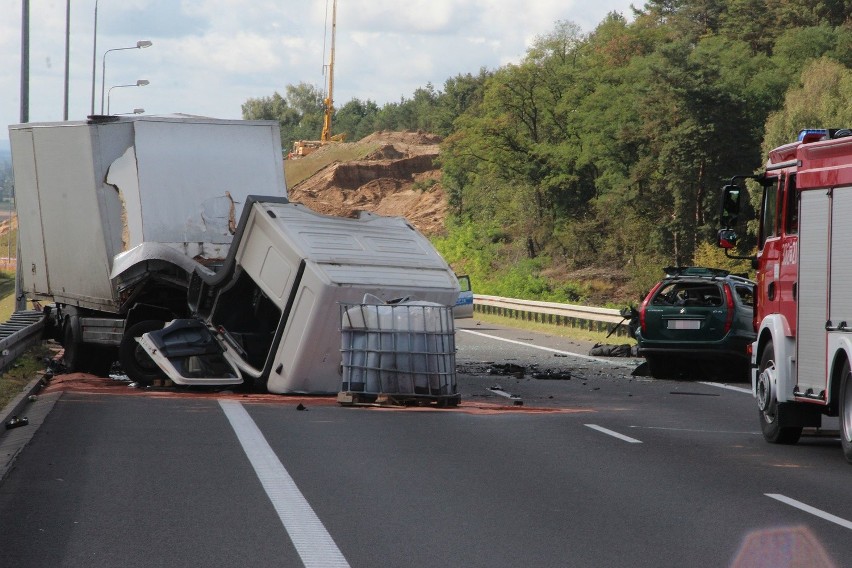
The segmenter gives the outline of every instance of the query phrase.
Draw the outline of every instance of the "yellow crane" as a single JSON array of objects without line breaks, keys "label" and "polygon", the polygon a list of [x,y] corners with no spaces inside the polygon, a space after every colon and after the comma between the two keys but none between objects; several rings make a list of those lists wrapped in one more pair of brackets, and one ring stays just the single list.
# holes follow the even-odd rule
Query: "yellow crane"
[{"label": "yellow crane", "polygon": [[331,133],[331,128],[332,116],[334,111],[333,102],[334,72],[335,50],[336,26],[336,14],[337,0],[333,0],[332,19],[331,45],[328,69],[328,88],[327,95],[323,102],[325,107],[323,127],[320,139],[322,143],[327,143],[332,140]]},{"label": "yellow crane", "polygon": [[326,96],[323,100],[324,108],[324,115],[322,132],[319,140],[298,140],[294,142],[292,151],[288,155],[289,160],[304,157],[320,147],[331,142],[341,142],[345,140],[345,134],[331,135],[332,118],[334,111],[333,100],[336,24],[336,16],[337,0],[333,0],[332,13],[332,25],[330,59],[327,67],[328,76],[327,91]]}]

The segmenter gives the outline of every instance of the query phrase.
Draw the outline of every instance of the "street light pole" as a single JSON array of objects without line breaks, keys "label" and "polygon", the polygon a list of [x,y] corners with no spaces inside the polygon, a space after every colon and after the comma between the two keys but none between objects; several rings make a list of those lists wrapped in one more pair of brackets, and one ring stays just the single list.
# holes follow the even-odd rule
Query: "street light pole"
[{"label": "street light pole", "polygon": [[68,121],[69,94],[69,80],[70,58],[70,4],[71,0],[67,0],[66,5],[66,23],[65,46],[64,94],[63,120]]},{"label": "street light pole", "polygon": [[102,81],[101,104],[101,115],[104,111],[104,99],[105,77],[105,64],[106,56],[109,52],[123,50],[147,48],[151,46],[153,42],[146,40],[140,40],[135,46],[120,48],[115,48],[107,50],[104,52],[102,64]]},{"label": "street light pole", "polygon": [[139,79],[136,83],[132,84],[118,85],[112,86],[107,93],[107,114],[109,114],[110,102],[111,91],[116,88],[129,87],[139,87],[148,85],[150,81],[143,79]]},{"label": "street light pole", "polygon": [[97,43],[97,24],[98,18],[97,14],[98,10],[98,0],[95,0],[94,19],[93,44],[92,69],[91,103],[90,115],[94,115],[95,111],[95,99],[96,77],[96,65]]},{"label": "street light pole", "polygon": [[29,0],[22,0],[22,22],[21,45],[21,74],[20,97],[20,122],[23,123],[29,122],[29,66],[30,52],[29,48],[30,44],[30,7]]}]

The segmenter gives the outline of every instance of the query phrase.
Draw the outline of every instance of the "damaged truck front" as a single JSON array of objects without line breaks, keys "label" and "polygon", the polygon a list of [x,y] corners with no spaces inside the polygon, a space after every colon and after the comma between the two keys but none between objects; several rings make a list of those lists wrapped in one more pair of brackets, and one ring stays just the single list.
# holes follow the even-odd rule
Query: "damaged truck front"
[{"label": "damaged truck front", "polygon": [[[277,392],[326,392],[332,390],[332,368],[339,374],[339,352],[333,354],[328,338],[338,332],[339,322],[313,305],[319,302],[351,301],[367,292],[387,301],[405,294],[451,306],[458,293],[458,283],[449,268],[426,240],[401,219],[346,219],[323,216],[288,202],[277,122],[222,120],[177,115],[161,117],[109,117],[77,122],[10,125],[19,227],[18,271],[24,296],[45,305],[48,333],[63,344],[68,369],[105,374],[116,359],[130,379],[145,385],[165,376],[138,340],[177,319],[171,331],[183,338],[166,350],[173,355],[191,348],[196,355],[208,349],[230,351],[228,367],[206,366],[172,374],[177,384],[236,384],[249,381]],[[201,337],[199,325],[210,332]]]}]

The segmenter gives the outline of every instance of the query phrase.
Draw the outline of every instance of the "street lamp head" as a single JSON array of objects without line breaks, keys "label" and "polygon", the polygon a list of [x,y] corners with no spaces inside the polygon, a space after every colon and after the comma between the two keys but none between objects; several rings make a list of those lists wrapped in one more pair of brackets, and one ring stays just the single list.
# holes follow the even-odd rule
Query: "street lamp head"
[{"label": "street lamp head", "polygon": [[136,81],[136,86],[145,86],[149,84],[149,82],[148,80],[141,79]]},{"label": "street lamp head", "polygon": [[152,42],[147,40],[142,40],[137,42],[136,47],[140,49],[145,48],[152,46]]}]

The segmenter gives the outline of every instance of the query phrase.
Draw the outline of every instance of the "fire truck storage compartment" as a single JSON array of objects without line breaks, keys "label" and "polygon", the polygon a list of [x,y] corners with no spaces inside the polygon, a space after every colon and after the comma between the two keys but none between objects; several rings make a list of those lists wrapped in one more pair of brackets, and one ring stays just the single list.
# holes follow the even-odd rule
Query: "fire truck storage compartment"
[{"label": "fire truck storage compartment", "polygon": [[341,304],[342,392],[375,395],[419,395],[431,397],[456,394],[454,321],[451,307],[429,302],[403,301],[396,303],[371,302],[365,296],[365,304]]},{"label": "fire truck storage compartment", "polygon": [[801,392],[811,391],[818,393],[826,388],[827,365],[826,356],[828,336],[826,332],[827,322],[831,322],[833,328],[844,322],[852,325],[852,296],[848,292],[849,282],[852,282],[852,249],[848,246],[852,239],[852,224],[844,221],[852,218],[852,187],[844,187],[831,190],[821,189],[801,191],[801,226],[799,238],[798,323],[796,368],[801,369],[823,369],[821,373],[798,373],[796,384]]}]

